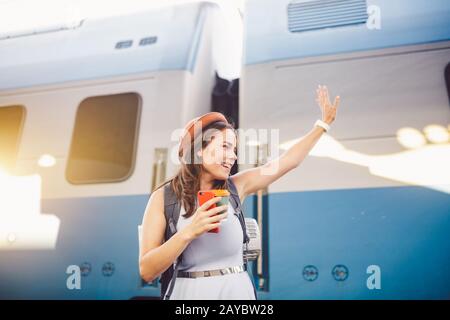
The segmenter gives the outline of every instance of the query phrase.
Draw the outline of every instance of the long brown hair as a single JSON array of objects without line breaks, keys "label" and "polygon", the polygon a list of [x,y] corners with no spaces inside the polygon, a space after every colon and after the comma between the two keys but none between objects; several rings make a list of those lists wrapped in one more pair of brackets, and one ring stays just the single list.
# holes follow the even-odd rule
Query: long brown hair
[{"label": "long brown hair", "polygon": [[[181,168],[175,176],[156,187],[155,190],[160,188],[169,183],[171,184],[171,188],[174,190],[178,200],[181,201],[186,212],[183,217],[188,218],[193,215],[196,209],[196,201],[197,193],[200,189],[200,177],[203,171],[203,165],[201,160],[195,151],[200,150],[198,147],[201,142],[201,149],[203,149],[208,146],[212,139],[210,129],[214,129],[222,131],[226,129],[232,129],[237,138],[239,138],[232,122],[228,123],[221,121],[216,121],[206,126],[202,130],[201,135],[192,141],[189,149],[190,153],[183,154],[181,153],[178,155],[183,158],[186,162],[181,161]],[[213,189],[228,189],[228,185],[227,180],[216,180],[213,181]]]}]

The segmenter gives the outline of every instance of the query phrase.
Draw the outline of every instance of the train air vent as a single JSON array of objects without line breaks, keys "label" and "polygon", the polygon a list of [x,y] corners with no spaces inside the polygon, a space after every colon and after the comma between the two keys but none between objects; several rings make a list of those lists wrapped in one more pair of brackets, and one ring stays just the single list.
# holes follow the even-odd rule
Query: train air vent
[{"label": "train air vent", "polygon": [[132,46],[133,41],[131,40],[127,40],[125,41],[120,41],[116,43],[115,48],[118,49],[128,48]]},{"label": "train air vent", "polygon": [[141,39],[139,43],[139,47],[140,46],[150,45],[153,44],[157,42],[157,37],[155,36],[151,36],[153,37],[146,37]]},{"label": "train air vent", "polygon": [[297,1],[293,2],[288,5],[288,27],[290,32],[301,32],[305,31],[359,24],[365,24],[368,18],[367,7],[366,0],[311,0],[309,1]]}]

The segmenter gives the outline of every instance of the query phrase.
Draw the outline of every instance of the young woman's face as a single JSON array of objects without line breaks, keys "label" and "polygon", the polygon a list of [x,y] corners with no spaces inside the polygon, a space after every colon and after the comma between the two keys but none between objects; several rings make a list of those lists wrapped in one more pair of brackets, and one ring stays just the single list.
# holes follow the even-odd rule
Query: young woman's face
[{"label": "young woman's face", "polygon": [[221,131],[215,129],[211,137],[211,142],[201,151],[203,168],[216,179],[221,180],[227,179],[230,173],[230,170],[237,158],[237,142],[235,133],[230,129],[225,129]]}]

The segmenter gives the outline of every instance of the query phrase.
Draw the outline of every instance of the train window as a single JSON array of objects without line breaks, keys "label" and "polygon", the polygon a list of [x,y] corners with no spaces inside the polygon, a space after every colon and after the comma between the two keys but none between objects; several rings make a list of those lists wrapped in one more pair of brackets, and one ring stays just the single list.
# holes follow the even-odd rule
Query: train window
[{"label": "train window", "polygon": [[12,105],[10,106],[1,106],[0,109],[0,168],[5,170],[12,169],[15,165],[17,159],[17,155],[25,116],[25,110],[24,106],[18,105]]},{"label": "train window", "polygon": [[79,184],[117,182],[125,180],[130,176],[134,168],[141,104],[141,97],[136,93],[123,93],[113,95],[89,97],[81,102],[77,111],[66,172],[66,178],[70,183]]},{"label": "train window", "polygon": [[450,103],[450,62],[446,67],[444,73],[446,84],[447,92],[449,100],[449,105]]}]

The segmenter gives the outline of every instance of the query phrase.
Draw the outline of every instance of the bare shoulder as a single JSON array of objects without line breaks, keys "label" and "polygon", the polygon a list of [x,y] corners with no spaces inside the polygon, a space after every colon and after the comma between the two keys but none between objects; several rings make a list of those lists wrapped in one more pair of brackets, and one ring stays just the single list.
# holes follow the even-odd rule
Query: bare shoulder
[{"label": "bare shoulder", "polygon": [[153,212],[162,212],[160,211],[164,209],[164,188],[160,188],[158,189],[153,191],[151,194],[146,207],[145,214],[149,214]]},{"label": "bare shoulder", "polygon": [[153,200],[154,201],[160,205],[164,206],[164,187],[160,187],[160,188],[152,192],[151,197]]},{"label": "bare shoulder", "polygon": [[164,188],[160,188],[154,191],[153,191],[148,201],[145,211],[144,218],[144,222],[147,220],[153,220],[157,219],[158,220],[163,220],[161,219],[162,217],[165,221],[164,214]]},{"label": "bare shoulder", "polygon": [[140,254],[141,256],[150,250],[162,244],[164,240],[164,234],[166,226],[166,223],[164,215],[164,188],[160,188],[154,191],[153,191],[147,204],[143,218],[142,225],[142,241],[140,247]]}]

